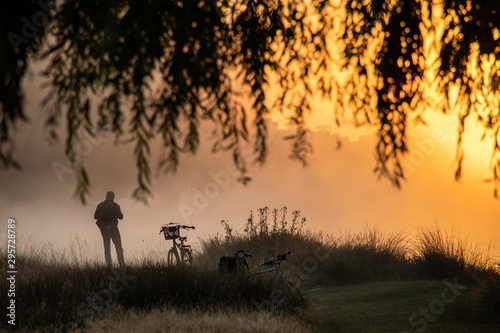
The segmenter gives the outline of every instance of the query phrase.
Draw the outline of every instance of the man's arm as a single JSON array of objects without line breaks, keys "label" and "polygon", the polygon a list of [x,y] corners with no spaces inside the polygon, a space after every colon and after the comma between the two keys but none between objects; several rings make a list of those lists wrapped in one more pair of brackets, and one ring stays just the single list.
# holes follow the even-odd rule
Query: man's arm
[{"label": "man's arm", "polygon": [[98,205],[95,211],[94,215],[94,219],[97,220],[99,219],[101,214],[100,213],[99,205]]},{"label": "man's arm", "polygon": [[117,218],[121,220],[123,219],[123,213],[121,211],[120,206],[116,203],[115,202],[116,216]]}]

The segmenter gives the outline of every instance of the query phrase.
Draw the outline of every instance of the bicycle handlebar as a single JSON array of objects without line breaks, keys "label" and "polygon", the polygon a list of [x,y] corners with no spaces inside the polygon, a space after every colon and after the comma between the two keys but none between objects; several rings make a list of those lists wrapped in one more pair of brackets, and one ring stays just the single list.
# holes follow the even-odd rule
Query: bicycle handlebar
[{"label": "bicycle handlebar", "polygon": [[278,261],[285,260],[287,259],[287,255],[291,254],[292,252],[293,251],[289,250],[287,252],[281,255],[278,255],[277,258]]},{"label": "bicycle handlebar", "polygon": [[289,249],[286,253],[279,255],[278,254],[276,259],[272,258],[267,262],[260,264],[260,266],[271,266],[275,264],[279,264],[280,262],[288,259],[287,256],[293,252],[290,250]]},{"label": "bicycle handlebar", "polygon": [[248,257],[252,257],[252,254],[246,253],[242,250],[238,250],[235,254],[235,257],[240,258]]},{"label": "bicycle handlebar", "polygon": [[176,223],[171,222],[171,223],[165,225],[164,224],[160,230],[159,234],[161,234],[164,230],[170,226],[178,226],[179,228],[188,229],[195,229],[195,227],[194,226],[180,225]]}]

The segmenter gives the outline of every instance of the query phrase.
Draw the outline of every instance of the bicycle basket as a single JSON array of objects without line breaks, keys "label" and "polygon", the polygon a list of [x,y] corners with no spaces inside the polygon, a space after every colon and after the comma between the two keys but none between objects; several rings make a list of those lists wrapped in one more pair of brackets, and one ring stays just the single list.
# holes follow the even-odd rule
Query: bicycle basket
[{"label": "bicycle basket", "polygon": [[169,227],[164,227],[163,231],[164,233],[165,239],[168,240],[176,239],[180,237],[180,230],[179,226],[167,226]]}]

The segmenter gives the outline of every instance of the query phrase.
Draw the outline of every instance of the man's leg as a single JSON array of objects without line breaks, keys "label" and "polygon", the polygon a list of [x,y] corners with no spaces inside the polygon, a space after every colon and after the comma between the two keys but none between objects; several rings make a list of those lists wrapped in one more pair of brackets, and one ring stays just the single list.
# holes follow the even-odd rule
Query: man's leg
[{"label": "man's leg", "polygon": [[118,227],[117,226],[113,226],[110,228],[110,232],[111,238],[114,244],[116,249],[117,257],[119,264],[122,268],[124,265],[124,259],[123,250],[121,242],[121,238]]},{"label": "man's leg", "polygon": [[104,252],[105,260],[108,267],[111,267],[112,265],[111,255],[110,250],[110,230],[103,227],[102,229],[100,228],[101,233],[103,238]]}]

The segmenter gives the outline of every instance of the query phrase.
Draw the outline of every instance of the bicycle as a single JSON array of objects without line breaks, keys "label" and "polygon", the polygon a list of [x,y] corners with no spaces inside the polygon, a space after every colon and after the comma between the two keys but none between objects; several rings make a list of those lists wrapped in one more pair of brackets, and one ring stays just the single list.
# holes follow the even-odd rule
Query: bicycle
[{"label": "bicycle", "polygon": [[269,261],[268,261],[259,265],[260,266],[271,266],[270,268],[259,271],[252,272],[249,268],[247,260],[248,257],[252,257],[252,254],[246,253],[242,250],[237,250],[234,257],[221,257],[219,264],[219,269],[222,273],[223,271],[235,273],[242,275],[253,275],[276,271],[276,275],[282,276],[280,269],[282,261],[289,259],[286,257],[293,252],[289,250],[285,253],[276,257],[277,258],[271,257]]},{"label": "bicycle", "polygon": [[[173,244],[171,249],[169,250],[167,260],[167,265],[172,266],[179,264],[192,265],[192,252],[191,245],[185,244],[187,237],[180,236],[180,229],[195,229],[194,226],[179,225],[181,224],[171,222],[171,223],[163,225],[161,229],[159,234],[163,233],[166,240],[172,240]],[[176,242],[177,238],[180,243]]]},{"label": "bicycle", "polygon": [[270,267],[256,271],[250,271],[247,258],[252,257],[252,255],[241,250],[237,250],[234,257],[220,257],[219,270],[222,273],[227,273],[241,277],[248,277],[273,272],[277,279],[272,282],[274,285],[274,289],[271,296],[271,303],[277,306],[283,306],[286,304],[293,305],[306,303],[298,287],[281,272],[281,263],[288,259],[288,256],[293,252],[289,250],[283,254],[272,257],[267,261],[259,265],[260,267],[267,266]]}]

